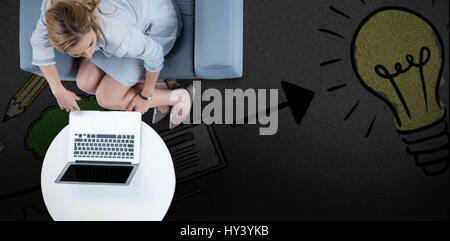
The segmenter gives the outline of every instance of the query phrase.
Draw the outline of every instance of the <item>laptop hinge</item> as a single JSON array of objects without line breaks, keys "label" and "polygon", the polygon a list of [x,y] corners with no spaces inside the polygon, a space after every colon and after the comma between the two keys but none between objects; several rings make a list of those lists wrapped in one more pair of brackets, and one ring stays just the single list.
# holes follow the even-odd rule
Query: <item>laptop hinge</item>
[{"label": "laptop hinge", "polygon": [[116,162],[100,161],[75,161],[75,163],[92,163],[107,164],[133,164],[130,162]]}]

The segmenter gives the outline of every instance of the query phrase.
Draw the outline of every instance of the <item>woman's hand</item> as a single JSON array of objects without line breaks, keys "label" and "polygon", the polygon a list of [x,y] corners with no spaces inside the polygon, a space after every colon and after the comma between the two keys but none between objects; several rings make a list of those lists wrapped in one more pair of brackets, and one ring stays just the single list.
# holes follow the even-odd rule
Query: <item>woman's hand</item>
[{"label": "woman's hand", "polygon": [[[160,71],[155,72],[151,72],[147,70],[146,71],[146,78],[144,82],[144,86],[141,93],[144,96],[152,96],[153,91],[155,87],[156,82],[159,76]],[[129,105],[126,109],[126,111],[134,111],[139,112],[143,115],[148,111],[151,106],[148,101],[147,101],[140,97],[139,93],[133,99]]]},{"label": "woman's hand", "polygon": [[41,66],[40,68],[42,72],[47,80],[53,94],[56,98],[59,106],[61,110],[64,109],[67,111],[81,111],[77,104],[76,100],[81,100],[81,98],[77,96],[72,92],[67,90],[62,84],[57,71],[56,64],[45,66]]},{"label": "woman's hand", "polygon": [[128,107],[127,106],[126,111],[133,111],[139,112],[143,115],[149,110],[150,106],[148,102],[143,99],[138,95],[136,95],[130,103]]},{"label": "woman's hand", "polygon": [[56,91],[55,91],[54,95],[56,98],[59,106],[61,110],[64,109],[68,112],[71,111],[80,111],[80,109],[76,101],[81,99],[81,98],[77,96],[72,92],[64,88],[61,88]]}]

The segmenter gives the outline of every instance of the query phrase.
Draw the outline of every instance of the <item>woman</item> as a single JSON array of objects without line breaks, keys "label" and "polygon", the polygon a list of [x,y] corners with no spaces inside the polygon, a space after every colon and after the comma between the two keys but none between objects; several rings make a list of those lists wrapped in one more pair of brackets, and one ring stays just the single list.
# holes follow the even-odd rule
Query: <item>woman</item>
[{"label": "woman", "polygon": [[56,49],[75,58],[82,58],[76,80],[78,88],[90,94],[95,94],[98,102],[102,107],[113,110],[139,111],[143,114],[150,108],[157,107],[160,112],[167,113],[172,105],[170,127],[174,127],[187,117],[191,108],[193,90],[191,85],[187,88],[169,90],[164,82],[157,83],[160,71],[164,65],[164,57],[172,48],[179,34],[181,26],[173,0],[43,0],[40,17],[31,39],[31,43],[33,50],[33,64],[39,66],[45,76],[60,107],[69,111],[80,111],[76,101],[80,99],[74,93],[64,88],[57,72],[54,51]]}]

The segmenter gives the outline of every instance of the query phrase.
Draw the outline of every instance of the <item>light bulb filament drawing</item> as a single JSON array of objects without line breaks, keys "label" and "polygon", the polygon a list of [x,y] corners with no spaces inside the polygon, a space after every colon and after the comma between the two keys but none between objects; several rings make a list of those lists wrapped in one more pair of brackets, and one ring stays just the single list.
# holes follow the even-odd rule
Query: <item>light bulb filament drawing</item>
[{"label": "light bulb filament drawing", "polygon": [[[448,156],[449,157],[448,139],[445,108],[439,97],[440,88],[444,81],[443,74],[445,55],[443,41],[433,24],[417,12],[408,9],[397,7],[386,7],[377,10],[368,15],[358,27],[352,40],[351,50],[352,66],[355,73],[363,87],[386,104],[392,110],[397,129],[407,147],[407,153],[413,156],[416,164],[422,168],[427,175],[433,175],[445,172],[449,166]],[[418,51],[418,57],[413,56]]]},{"label": "light bulb filament drawing", "polygon": [[422,47],[420,51],[420,59],[418,63],[415,63],[414,58],[410,53],[405,58],[408,64],[408,66],[404,69],[401,63],[397,62],[394,67],[396,72],[391,74],[387,68],[383,65],[379,64],[375,66],[375,70],[376,74],[382,78],[389,80],[391,84],[399,98],[409,118],[411,118],[411,114],[407,104],[404,97],[394,79],[398,76],[407,72],[413,67],[419,68],[420,78],[423,91],[424,100],[425,100],[426,111],[428,111],[428,106],[427,87],[425,82],[424,71],[424,67],[430,59],[430,49],[426,47]]}]

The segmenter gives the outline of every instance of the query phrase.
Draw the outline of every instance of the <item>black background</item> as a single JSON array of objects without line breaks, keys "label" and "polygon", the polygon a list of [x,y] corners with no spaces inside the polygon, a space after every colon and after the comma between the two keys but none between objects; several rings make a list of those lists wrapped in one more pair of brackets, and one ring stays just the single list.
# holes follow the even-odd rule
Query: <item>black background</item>
[{"label": "black background", "polygon": [[[448,42],[449,0],[410,0],[406,1],[382,0],[305,1],[293,0],[244,0],[244,75],[242,79],[224,80],[202,80],[202,88],[234,89],[239,88],[279,89],[279,103],[287,100],[281,88],[281,80],[312,90],[316,94],[301,124],[297,125],[288,109],[280,110],[278,134],[271,136],[258,136],[258,125],[247,125],[234,128],[224,125],[214,126],[227,160],[225,168],[200,178],[196,181],[203,191],[198,194],[172,204],[166,216],[167,220],[449,220],[449,172],[435,177],[428,177],[413,162],[412,158],[406,154],[405,147],[395,129],[392,115],[385,105],[366,91],[359,83],[352,70],[349,56],[351,39],[360,21],[371,12],[384,6],[402,6],[419,12],[435,25],[444,41],[446,54],[444,75],[446,82],[441,91],[441,98],[448,108],[448,66],[449,61]],[[42,163],[34,158],[31,152],[24,150],[23,143],[28,126],[50,105],[57,105],[48,86],[25,113],[5,123],[0,123],[0,139],[7,147],[0,155],[0,195],[11,193],[39,184]],[[30,74],[19,70],[18,30],[19,26],[19,0],[2,1],[0,12],[1,25],[0,62],[0,113],[4,113],[12,96],[19,90]],[[45,206],[41,192],[37,191],[0,200],[0,220],[24,220],[24,208],[32,206],[45,213]],[[319,28],[330,29],[342,35],[344,39],[318,32]],[[320,63],[342,57],[340,62],[321,68]],[[357,101],[361,102],[351,117],[344,121],[346,115]],[[364,138],[370,123],[376,115],[376,120],[369,138]],[[346,18],[330,10],[330,5],[340,10],[351,18]],[[66,87],[81,94],[74,83],[65,82]],[[331,92],[327,89],[343,84],[347,87]]]}]

